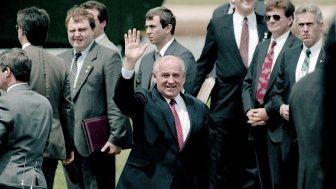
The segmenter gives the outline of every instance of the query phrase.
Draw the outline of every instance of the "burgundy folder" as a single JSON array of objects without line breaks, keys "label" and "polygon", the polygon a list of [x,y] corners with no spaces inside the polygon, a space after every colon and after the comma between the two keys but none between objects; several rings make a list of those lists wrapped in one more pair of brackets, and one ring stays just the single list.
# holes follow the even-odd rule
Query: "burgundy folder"
[{"label": "burgundy folder", "polygon": [[100,151],[101,149],[107,141],[109,137],[110,133],[110,129],[109,122],[107,116],[99,116],[101,117],[96,117],[88,119],[83,120],[82,123],[83,130],[85,135],[90,154],[96,151]]}]

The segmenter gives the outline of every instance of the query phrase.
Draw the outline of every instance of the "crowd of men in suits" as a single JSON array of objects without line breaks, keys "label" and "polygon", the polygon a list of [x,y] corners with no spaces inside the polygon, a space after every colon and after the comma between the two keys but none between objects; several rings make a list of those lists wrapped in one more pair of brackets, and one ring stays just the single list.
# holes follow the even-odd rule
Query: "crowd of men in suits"
[{"label": "crowd of men in suits", "polygon": [[[335,29],[331,27],[328,46],[324,47],[323,19],[321,9],[313,4],[304,4],[296,8],[290,0],[234,0],[215,9],[209,22],[201,55],[197,60],[191,52],[174,38],[177,21],[173,12],[165,7],[154,7],[145,14],[145,33],[155,50],[144,54],[149,44],[141,45],[140,31],[130,28],[125,35],[125,58],[121,57],[119,49],[109,40],[104,32],[108,23],[108,11],[104,4],[97,1],[89,1],[69,9],[66,15],[65,24],[69,42],[72,48],[56,56],[49,53],[42,46],[47,37],[50,20],[48,13],[43,9],[31,7],[18,11],[16,27],[22,49],[12,49],[0,54],[0,86],[5,92],[0,98],[0,184],[10,188],[30,187],[43,188],[53,188],[55,173],[59,160],[63,162],[67,187],[71,189],[99,189],[112,188],[127,189],[144,188],[191,189],[202,188],[256,189],[333,188],[332,171],[324,162],[330,162],[331,157],[326,157],[323,137],[327,132],[320,128],[329,125],[330,118],[324,117],[324,111],[318,111],[315,106],[322,110],[327,103],[321,103],[328,93],[310,89],[322,84],[327,77],[330,81],[328,85],[335,84],[326,70],[332,61],[330,48],[334,49]],[[107,115],[110,128],[110,136],[99,152],[90,152],[81,124],[83,120]],[[119,180],[115,183],[115,157],[122,149],[132,148]],[[202,84],[209,75],[216,78],[207,105],[195,97],[203,90]],[[303,99],[304,94],[297,92],[301,89],[312,95]],[[139,62],[139,73],[135,73],[136,62]],[[292,26],[297,28],[298,34],[292,33]],[[309,84],[308,78],[313,78],[313,83]],[[328,143],[334,140],[328,135]],[[313,145],[311,139],[318,141]]]}]

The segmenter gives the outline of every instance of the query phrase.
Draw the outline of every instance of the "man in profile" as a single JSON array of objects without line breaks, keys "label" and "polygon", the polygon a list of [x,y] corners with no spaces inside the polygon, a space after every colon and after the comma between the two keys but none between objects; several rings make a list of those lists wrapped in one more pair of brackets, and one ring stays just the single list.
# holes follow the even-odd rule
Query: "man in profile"
[{"label": "man in profile", "polygon": [[32,64],[30,59],[26,53],[20,49],[11,49],[0,54],[0,88],[8,93],[0,97],[0,184],[15,188],[23,188],[26,186],[30,186],[29,188],[41,187],[47,189],[47,184],[41,169],[43,160],[43,152],[46,146],[51,129],[53,116],[52,108],[47,98],[33,91],[29,86],[30,76]]}]

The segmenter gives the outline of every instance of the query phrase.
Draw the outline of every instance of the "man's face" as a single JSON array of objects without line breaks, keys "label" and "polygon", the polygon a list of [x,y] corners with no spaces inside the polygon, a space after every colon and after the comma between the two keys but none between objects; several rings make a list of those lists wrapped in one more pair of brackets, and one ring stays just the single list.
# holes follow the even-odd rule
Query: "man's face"
[{"label": "man's face", "polygon": [[305,46],[309,48],[311,47],[319,41],[321,37],[322,29],[323,24],[316,21],[315,16],[314,14],[310,13],[306,12],[308,13],[304,13],[296,15],[297,27],[299,34],[299,35]]},{"label": "man's face", "polygon": [[253,12],[256,4],[256,0],[236,0],[234,1],[235,3],[235,11],[236,11],[243,16],[247,16]]},{"label": "man's face", "polygon": [[170,29],[169,31],[168,26],[164,28],[162,28],[162,26],[160,22],[160,17],[158,16],[154,16],[152,20],[146,19],[145,23],[146,33],[147,36],[150,42],[154,45],[158,46],[162,46],[164,45],[166,36],[170,34]]},{"label": "man's face", "polygon": [[272,35],[275,39],[279,37],[286,32],[290,30],[292,22],[293,22],[293,17],[291,16],[287,18],[285,15],[284,10],[285,9],[277,9],[273,8],[273,9],[267,12],[265,17],[267,22],[268,29],[272,34]]},{"label": "man's face", "polygon": [[94,39],[94,32],[92,28],[90,27],[89,22],[88,20],[83,18],[75,22],[73,18],[71,18],[68,23],[67,32],[68,34],[68,38],[69,42],[74,49],[78,52],[82,51],[90,45],[90,44]]},{"label": "man's face", "polygon": [[180,60],[178,59],[170,56],[169,58],[165,57],[159,59],[157,63],[158,63],[158,69],[154,70],[153,77],[155,83],[156,83],[158,91],[165,97],[169,99],[173,99],[174,98],[182,91],[183,85],[185,81],[185,75],[182,69]]},{"label": "man's face", "polygon": [[95,36],[95,37],[99,37],[100,35],[104,33],[104,29],[106,25],[106,21],[100,22],[98,18],[99,13],[98,10],[94,9],[87,9],[87,11],[91,13],[92,14],[93,14],[95,21],[95,25],[96,25],[94,30]]}]

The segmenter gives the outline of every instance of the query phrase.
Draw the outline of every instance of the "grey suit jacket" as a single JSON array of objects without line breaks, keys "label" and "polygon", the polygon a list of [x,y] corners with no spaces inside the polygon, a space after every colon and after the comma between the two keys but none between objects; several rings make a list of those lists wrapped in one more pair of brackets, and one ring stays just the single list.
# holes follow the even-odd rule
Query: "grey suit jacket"
[{"label": "grey suit jacket", "polygon": [[[267,124],[269,126],[268,133],[270,137],[273,142],[282,142],[283,131],[281,118],[279,114],[279,109],[276,109],[272,103],[271,97],[277,75],[280,68],[280,64],[283,58],[283,54],[285,50],[290,48],[301,43],[301,41],[290,32],[285,43],[280,52],[276,60],[275,60],[266,91],[264,99],[264,107],[269,117]],[[244,110],[246,113],[249,109],[261,107],[256,99],[256,94],[258,86],[258,79],[260,75],[261,71],[271,40],[269,39],[265,41],[260,43],[259,43],[256,49],[254,54],[253,59],[243,82],[243,88],[242,95]]]},{"label": "grey suit jacket", "polygon": [[128,80],[121,77],[118,82],[116,88],[115,102],[121,110],[133,120],[134,130],[134,144],[120,178],[117,187],[119,189],[142,189],[147,187],[164,189],[177,188],[193,189],[197,188],[202,189],[208,188],[208,180],[210,176],[209,169],[209,131],[208,125],[209,111],[206,105],[202,102],[188,94],[181,94],[186,104],[190,120],[190,130],[185,142],[181,150],[179,150],[173,116],[168,104],[156,88],[149,91],[139,86],[134,93],[133,82],[132,78]]},{"label": "grey suit jacket", "polygon": [[46,182],[41,169],[43,158],[43,150],[45,149],[52,124],[52,108],[49,102],[46,98],[31,90],[28,84],[24,83],[13,87],[8,93],[0,97],[0,183],[18,185],[23,179],[24,185],[30,185],[33,181],[36,185],[41,186],[46,188]]},{"label": "grey suit jacket", "polygon": [[[196,66],[195,63],[195,59],[193,55],[190,50],[187,49],[178,42],[175,39],[173,42],[168,48],[164,55],[164,56],[169,55],[173,55],[179,57],[184,61],[186,70],[186,80],[184,86],[185,92],[190,93],[192,88],[195,77]],[[140,86],[139,85],[145,89],[150,89],[151,79],[154,64],[155,60],[155,49],[144,56],[141,61],[140,64],[138,75],[136,82],[136,86]]]},{"label": "grey suit jacket", "polygon": [[[71,95],[74,106],[75,118],[74,139],[76,148],[82,156],[89,156],[88,148],[83,131],[81,126],[82,120],[100,116],[107,115],[110,123],[110,135],[108,141],[114,144],[122,147],[127,146],[131,143],[127,137],[127,133],[126,129],[123,125],[125,117],[123,116],[121,112],[115,104],[113,100],[115,89],[115,85],[121,71],[121,59],[118,53],[100,45],[94,42],[90,49],[88,54],[80,71],[75,88]],[[72,62],[73,54],[73,49],[71,49],[61,54],[58,56],[63,57],[69,70]]]},{"label": "grey suit jacket", "polygon": [[32,60],[32,67],[30,80],[29,84],[32,89],[38,93],[46,97],[49,101],[53,109],[53,119],[52,130],[49,139],[49,144],[44,153],[44,156],[56,159],[66,159],[66,154],[75,149],[74,148],[73,136],[74,128],[74,123],[73,110],[70,92],[70,87],[68,79],[68,70],[63,59],[60,58],[49,53],[40,47],[29,45],[24,49]]},{"label": "grey suit jacket", "polygon": [[103,46],[111,49],[119,53],[120,55],[120,51],[116,45],[111,42],[108,38],[106,34],[99,40],[100,41],[96,40],[97,43]]}]

